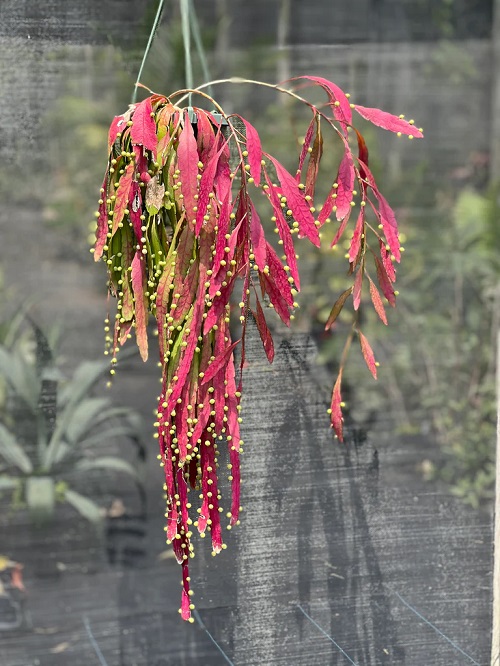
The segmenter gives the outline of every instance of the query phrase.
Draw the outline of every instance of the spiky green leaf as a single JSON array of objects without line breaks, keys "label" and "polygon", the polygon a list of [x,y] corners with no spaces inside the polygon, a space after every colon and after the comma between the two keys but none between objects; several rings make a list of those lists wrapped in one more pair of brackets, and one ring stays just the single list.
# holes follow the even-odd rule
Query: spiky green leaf
[{"label": "spiky green leaf", "polygon": [[4,459],[10,466],[16,467],[25,474],[30,474],[33,470],[33,465],[21,446],[16,440],[12,433],[2,424],[0,422],[0,457]]},{"label": "spiky green leaf", "polygon": [[86,472],[94,470],[104,470],[113,471],[130,475],[135,479],[139,481],[139,476],[136,468],[135,468],[128,462],[120,458],[111,456],[104,456],[91,460],[83,460],[75,465],[74,470],[80,472]]},{"label": "spiky green leaf", "polygon": [[73,412],[65,433],[69,443],[73,444],[78,442],[94,428],[97,417],[101,415],[106,415],[111,405],[111,401],[107,398],[95,397],[93,398],[83,399],[77,406]]},{"label": "spiky green leaf", "polygon": [[37,407],[38,399],[39,382],[36,375],[34,367],[27,362],[18,352],[9,352],[5,347],[0,347],[0,376],[4,378],[11,390],[13,390],[17,396],[22,399],[31,410],[35,411]]},{"label": "spiky green leaf", "polygon": [[71,489],[67,489],[64,496],[66,502],[68,503],[76,509],[80,515],[97,526],[101,526],[103,521],[103,512],[101,507],[87,497]]},{"label": "spiky green leaf", "polygon": [[87,393],[101,378],[109,369],[108,363],[98,362],[87,362],[81,364],[76,370],[71,383],[71,391],[66,393],[64,396],[66,400],[65,407],[59,415],[56,427],[44,455],[43,462],[44,469],[50,469],[58,455],[58,448],[70,423],[76,408]]}]

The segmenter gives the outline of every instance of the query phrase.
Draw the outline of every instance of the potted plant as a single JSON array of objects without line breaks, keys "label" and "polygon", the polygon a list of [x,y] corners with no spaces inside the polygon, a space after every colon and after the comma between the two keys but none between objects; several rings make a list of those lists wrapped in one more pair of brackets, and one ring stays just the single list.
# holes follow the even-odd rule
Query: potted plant
[{"label": "potted plant", "polygon": [[136,468],[120,456],[95,454],[103,443],[118,438],[133,440],[140,446],[140,418],[134,411],[124,407],[115,407],[109,398],[92,396],[92,390],[108,371],[107,362],[83,362],[76,369],[70,380],[65,382],[55,364],[54,356],[47,338],[38,326],[31,324],[36,338],[36,351],[34,355],[26,348],[24,336],[10,337],[10,344],[0,345],[0,379],[4,386],[4,401],[0,408],[0,492],[11,494],[11,508],[26,507],[34,524],[44,524],[52,519],[58,503],[66,503],[94,525],[101,526],[105,512],[94,500],[73,488],[74,482],[85,476],[105,471],[128,475],[138,484],[141,480]]},{"label": "potted plant", "polygon": [[[119,349],[134,331],[142,359],[148,359],[148,316],[155,316],[162,380],[156,423],[160,463],[165,473],[167,543],[171,543],[183,572],[181,617],[193,621],[188,560],[194,556],[192,532],[210,533],[214,555],[223,549],[221,496],[217,469],[220,446],[228,446],[232,496],[228,529],[239,522],[241,403],[245,362],[245,338],[249,316],[255,320],[268,360],[273,361],[274,347],[265,312],[272,308],[286,325],[290,324],[300,282],[294,236],[335,247],[348,231],[352,234],[346,257],[350,284],[334,303],[325,328],[330,328],[350,297],[356,315],[344,349],[329,411],[332,426],[339,440],[343,440],[341,384],[345,361],[353,339],[357,337],[370,372],[376,377],[377,366],[372,349],[360,329],[357,314],[362,300],[368,297],[383,323],[387,324],[384,303],[395,306],[395,265],[401,258],[395,213],[379,190],[369,166],[368,151],[363,136],[353,125],[353,111],[373,124],[409,138],[422,138],[422,130],[402,117],[354,104],[338,86],[322,77],[304,76],[290,82],[297,87],[312,84],[326,93],[326,102],[318,107],[293,89],[265,84],[307,106],[312,115],[299,153],[296,173],[290,173],[275,156],[263,151],[257,129],[242,116],[227,113],[203,90],[209,85],[164,96],[154,93],[114,119],[109,130],[108,161],[99,202],[94,259],[103,259],[107,265],[109,290],[117,300],[114,331],[108,344],[114,366]],[[325,201],[315,201],[315,188],[323,153],[323,130],[334,132],[343,155]],[[281,246],[282,256],[265,235],[260,202],[266,203]],[[191,105],[194,94],[210,105],[211,111]],[[240,327],[236,340],[230,328],[234,311]],[[201,497],[200,505],[195,509],[192,489]],[[237,305],[230,299],[237,292]]]}]

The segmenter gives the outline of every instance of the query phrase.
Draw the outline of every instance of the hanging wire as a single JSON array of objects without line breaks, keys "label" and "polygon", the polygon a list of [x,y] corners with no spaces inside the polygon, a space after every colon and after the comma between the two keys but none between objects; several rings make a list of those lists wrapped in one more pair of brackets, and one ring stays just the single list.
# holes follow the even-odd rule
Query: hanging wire
[{"label": "hanging wire", "polygon": [[[191,56],[191,50],[190,39],[191,35],[190,31],[189,10],[189,0],[180,0],[181,17],[185,59],[185,66],[186,88],[191,90],[193,87],[193,74]],[[192,107],[192,96],[190,92],[188,96],[188,106]]]},{"label": "hanging wire", "polygon": [[[191,32],[193,37],[198,55],[200,60],[205,81],[210,81],[210,74],[207,60],[204,49],[199,26],[193,2],[192,0],[180,0],[180,5],[183,43],[184,47],[186,88],[193,89],[193,69],[191,55]],[[157,11],[142,60],[134,87],[131,103],[136,103],[138,89],[146,60],[149,54],[161,17],[164,8],[165,0],[160,0]],[[188,106],[192,107],[192,96],[190,92],[188,95]],[[208,93],[212,96],[212,87],[208,84]]]},{"label": "hanging wire", "polygon": [[157,11],[149,37],[143,57],[135,84],[131,102],[133,105],[136,102],[138,89],[144,66],[153,42],[154,37],[161,18],[165,2],[165,0],[160,0],[159,2]]},{"label": "hanging wire", "polygon": [[[207,82],[211,81],[207,58],[206,57],[201,36],[199,25],[194,6],[193,0],[188,0],[189,8],[189,15],[192,33],[193,37],[201,64],[204,79]],[[213,98],[213,90],[211,85],[207,85],[208,94]]]}]

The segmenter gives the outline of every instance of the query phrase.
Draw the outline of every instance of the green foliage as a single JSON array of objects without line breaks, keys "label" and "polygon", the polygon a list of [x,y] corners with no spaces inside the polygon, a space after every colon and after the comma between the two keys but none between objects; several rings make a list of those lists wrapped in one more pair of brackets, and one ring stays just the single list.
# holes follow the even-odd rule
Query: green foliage
[{"label": "green foliage", "polygon": [[[102,156],[102,145],[106,143],[107,133],[106,120],[109,116],[105,105],[99,102],[79,97],[68,90],[68,94],[61,99],[56,109],[52,110],[45,119],[45,125],[50,135],[58,137],[58,141],[52,142],[47,157],[50,166],[49,171],[53,186],[47,189],[43,201],[43,215],[45,223],[54,227],[72,227],[80,230],[80,239],[84,240],[93,209],[90,203],[95,192],[95,183],[99,181],[100,176],[95,169]],[[76,173],[78,183],[74,180]]]},{"label": "green foliage", "polygon": [[426,73],[429,78],[446,77],[450,84],[457,87],[463,86],[477,77],[478,73],[471,55],[457,43],[451,41],[443,40],[433,52],[430,64],[426,66]]},{"label": "green foliage", "polygon": [[[359,425],[372,412],[385,413],[401,432],[432,434],[440,445],[441,453],[436,452],[436,462],[424,461],[425,477],[442,479],[451,486],[452,492],[474,507],[492,497],[494,477],[494,452],[496,413],[495,390],[495,351],[500,309],[499,209],[497,193],[492,191],[484,195],[472,189],[463,189],[458,195],[453,191],[438,194],[436,215],[407,224],[406,269],[400,277],[401,293],[397,305],[399,320],[381,333],[379,323],[366,311],[364,329],[377,342],[374,348],[381,365],[379,376],[380,391],[376,391],[363,380],[364,369],[354,367],[348,372],[355,390],[352,399],[352,412]],[[327,362],[339,356],[338,344],[334,335],[324,347],[323,360]],[[321,321],[327,320],[326,307],[319,310]]]},{"label": "green foliage", "polygon": [[0,346],[0,378],[4,387],[4,399],[0,407],[0,493],[10,493],[12,508],[27,507],[34,522],[43,522],[53,517],[57,502],[65,502],[73,506],[83,517],[97,525],[101,523],[103,512],[97,503],[72,488],[93,474],[104,471],[127,475],[140,484],[141,480],[137,470],[120,456],[96,455],[96,448],[111,440],[126,438],[140,443],[140,417],[130,409],[114,407],[108,398],[91,396],[92,391],[109,369],[108,362],[84,362],[79,365],[70,379],[64,383],[57,368],[51,346],[46,335],[33,323],[30,338],[32,347],[26,346],[26,335],[7,336],[7,342]]},{"label": "green foliage", "polygon": [[444,223],[439,230],[440,247],[433,250],[427,246],[426,253],[416,242],[415,251],[421,253],[421,282],[423,286],[418,297],[413,290],[408,291],[408,308],[403,316],[409,330],[418,330],[418,341],[409,340],[410,347],[424,360],[420,365],[413,363],[414,384],[418,390],[417,395],[421,405],[427,407],[432,415],[432,424],[446,455],[444,463],[434,469],[434,474],[450,483],[455,493],[474,506],[492,496],[494,476],[494,450],[496,415],[495,392],[495,351],[500,301],[500,264],[498,256],[497,198],[492,191],[487,197],[468,189],[461,191],[453,207],[451,198],[443,197],[441,203]]}]

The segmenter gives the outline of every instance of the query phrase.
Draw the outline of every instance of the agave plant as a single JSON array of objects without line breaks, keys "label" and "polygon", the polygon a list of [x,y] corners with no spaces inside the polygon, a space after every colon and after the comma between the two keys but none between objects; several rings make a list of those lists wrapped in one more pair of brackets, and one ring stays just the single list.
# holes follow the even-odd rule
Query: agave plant
[{"label": "agave plant", "polygon": [[52,518],[57,501],[68,503],[85,518],[95,524],[102,523],[103,510],[93,500],[74,489],[71,484],[72,479],[85,477],[96,471],[111,471],[129,475],[139,482],[137,470],[122,458],[109,455],[96,455],[96,451],[102,443],[115,438],[131,438],[141,446],[139,437],[140,419],[136,413],[127,408],[113,406],[109,398],[91,396],[92,389],[109,370],[106,362],[83,362],[78,366],[70,380],[64,382],[54,362],[54,356],[46,336],[33,324],[36,340],[36,353],[31,353],[26,347],[25,336],[18,337],[8,345],[0,345],[0,378],[4,385],[4,403],[0,409],[0,492],[11,491],[14,505],[27,506],[35,523]]},{"label": "agave plant", "polygon": [[[133,327],[142,359],[148,359],[148,313],[156,318],[162,381],[156,424],[167,499],[167,537],[183,570],[182,617],[192,621],[188,561],[193,556],[192,529],[210,533],[214,555],[224,548],[221,522],[222,511],[217,469],[220,443],[227,442],[232,490],[228,528],[238,523],[240,496],[240,417],[247,317],[254,317],[269,362],[273,362],[274,348],[264,309],[271,308],[289,326],[300,285],[294,234],[319,246],[323,240],[335,247],[346,233],[356,209],[347,261],[351,284],[334,304],[326,326],[330,328],[351,295],[355,314],[366,294],[382,321],[387,324],[383,301],[395,305],[395,263],[401,259],[396,218],[369,168],[368,150],[362,135],[353,125],[353,111],[374,124],[400,135],[422,138],[422,131],[402,117],[354,104],[340,88],[326,78],[302,76],[299,86],[314,84],[327,94],[325,105],[317,106],[287,87],[270,86],[307,106],[312,116],[304,137],[295,174],[289,172],[277,158],[263,150],[257,128],[238,114],[228,116],[215,100],[199,89],[179,91],[167,97],[155,93],[114,119],[109,130],[108,161],[99,203],[94,257],[107,262],[110,292],[118,299],[113,337],[108,337],[114,363],[120,346],[130,337]],[[329,412],[334,433],[342,440],[341,374],[352,339],[357,336],[368,368],[376,378],[375,357],[356,317],[342,357]],[[337,172],[330,175],[330,191],[324,201],[315,203],[315,186],[323,153],[323,133],[326,128],[337,138],[342,156]],[[282,257],[265,235],[260,202],[267,203],[269,217],[278,235]],[[208,101],[217,112],[180,104],[194,94]],[[231,314],[236,309],[242,335],[233,341],[230,329]],[[200,493],[201,505],[194,510],[189,495],[191,488]],[[231,305],[231,295],[238,289],[238,306]]]}]

